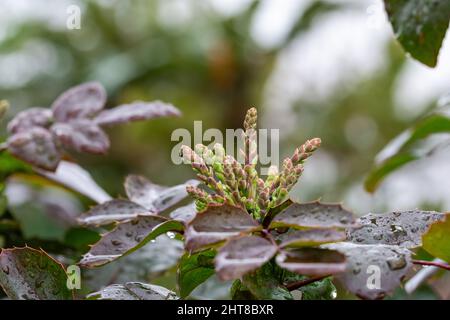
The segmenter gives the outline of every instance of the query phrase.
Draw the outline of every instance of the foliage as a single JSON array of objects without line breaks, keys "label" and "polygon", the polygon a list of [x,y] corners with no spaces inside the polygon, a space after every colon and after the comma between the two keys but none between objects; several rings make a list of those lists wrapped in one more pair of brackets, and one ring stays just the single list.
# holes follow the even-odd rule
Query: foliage
[{"label": "foliage", "polygon": [[[103,128],[114,125],[181,114],[173,105],[157,101],[149,103],[139,101],[104,110],[107,91],[98,83],[89,82],[70,89],[58,97],[50,108],[33,107],[18,114],[7,125],[9,137],[1,147],[2,178],[27,190],[26,203],[32,203],[36,198],[47,206],[45,211],[38,206],[26,207],[63,217],[65,233],[56,235],[46,229],[37,239],[27,232],[27,219],[21,220],[1,188],[0,230],[7,230],[7,238],[0,238],[0,286],[10,299],[65,299],[80,298],[104,300],[167,300],[189,298],[194,290],[213,276],[223,281],[234,281],[229,295],[234,299],[335,299],[337,281],[352,294],[364,299],[381,299],[395,292],[406,278],[414,273],[413,264],[421,264],[414,257],[421,246],[435,257],[448,261],[449,242],[448,215],[433,211],[411,210],[378,214],[370,213],[358,218],[341,204],[316,201],[300,203],[290,198],[290,193],[302,175],[305,163],[321,145],[321,138],[309,139],[282,162],[282,168],[271,167],[265,180],[258,175],[257,110],[252,107],[246,114],[242,134],[242,147],[236,158],[227,154],[221,143],[210,147],[200,144],[193,148],[184,145],[179,156],[191,165],[198,178],[172,187],[160,186],[139,175],[128,175],[124,185],[127,198],[112,199],[81,166],[65,160],[71,152],[101,154],[108,152],[110,140]],[[399,41],[412,56],[430,66],[435,66],[448,23],[448,1],[385,1],[386,8]],[[436,113],[424,119],[395,142],[388,156],[370,175],[366,184],[367,189],[373,191],[384,177],[403,165],[420,157],[415,148],[417,143],[436,133],[448,132],[449,124],[446,114]],[[80,292],[74,293],[67,285],[68,276],[64,266],[75,264],[82,268],[85,277],[110,268],[106,281],[92,282]],[[154,273],[162,274],[176,268],[176,292],[156,284],[149,284]],[[67,189],[89,198],[78,200],[90,204],[92,200],[98,203],[86,212],[70,216],[67,212],[74,212],[77,202]],[[67,195],[59,205],[49,202],[49,191],[56,187]],[[46,251],[59,253],[51,258],[44,250],[13,246],[25,240],[35,247],[45,247]],[[161,255],[142,255],[155,249],[157,242],[161,251],[171,252],[170,259]],[[383,277],[375,286],[369,286],[369,278],[373,271]],[[142,263],[158,265],[150,272],[150,267],[138,275]],[[7,104],[0,101],[0,118],[6,112]],[[181,203],[188,195],[195,200],[191,204]],[[77,243],[69,241],[76,233]],[[303,29],[304,25],[299,24],[294,29]],[[449,264],[440,264],[446,269],[450,269]],[[3,248],[4,239],[10,248]]]}]

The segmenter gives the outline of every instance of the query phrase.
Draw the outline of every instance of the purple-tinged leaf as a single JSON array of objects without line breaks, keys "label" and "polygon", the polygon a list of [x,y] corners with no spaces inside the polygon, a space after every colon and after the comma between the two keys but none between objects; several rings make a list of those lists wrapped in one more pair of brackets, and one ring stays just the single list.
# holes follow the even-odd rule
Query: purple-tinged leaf
[{"label": "purple-tinged leaf", "polygon": [[315,276],[323,276],[340,273],[346,271],[346,259],[344,255],[336,251],[332,250],[316,248],[301,248],[303,249],[285,250],[276,257],[276,263],[281,267],[290,271],[304,275]]},{"label": "purple-tinged leaf", "polygon": [[350,242],[361,244],[377,244],[396,245],[407,248],[414,248],[422,245],[421,237],[428,229],[431,224],[444,218],[444,214],[433,211],[409,210],[411,211],[399,211],[388,213],[376,214],[370,213],[358,219],[358,227],[352,228],[347,231],[347,237]]},{"label": "purple-tinged leaf", "polygon": [[52,134],[45,129],[38,127],[34,127],[28,130],[20,132],[10,136],[7,142],[9,151],[16,157],[37,167],[49,170],[55,170],[58,164],[61,159],[61,155],[54,142]]},{"label": "purple-tinged leaf", "polygon": [[355,218],[352,212],[348,211],[339,204],[331,204],[317,202],[303,203],[294,203],[276,215],[270,225],[270,228],[285,227],[290,227],[299,229],[314,228],[347,228],[354,225]]},{"label": "purple-tinged leaf", "polygon": [[101,84],[96,82],[90,82],[76,86],[64,92],[56,99],[52,105],[52,108],[55,119],[59,122],[68,122],[79,119],[91,118],[103,109],[106,102],[106,94],[105,90]]},{"label": "purple-tinged leaf", "polygon": [[260,225],[246,212],[240,208],[229,205],[213,205],[208,207],[205,211],[199,212],[189,224],[185,233],[185,243],[186,249],[192,252],[199,249],[210,246],[235,236],[245,233],[249,233],[260,228]]},{"label": "purple-tinged leaf", "polygon": [[123,256],[130,254],[158,236],[169,231],[181,231],[184,227],[181,223],[173,220],[168,220],[164,217],[153,215],[140,216],[128,222],[118,224],[113,230],[103,235],[101,239],[91,247],[90,251],[84,255],[79,264],[86,267],[97,267],[106,264]]},{"label": "purple-tinged leaf", "polygon": [[46,128],[50,126],[53,119],[52,116],[52,112],[50,109],[38,107],[33,107],[35,108],[30,108],[17,114],[8,124],[7,129],[10,134],[14,134],[22,131],[26,131],[33,127],[42,127]]},{"label": "purple-tinged leaf", "polygon": [[113,284],[108,286],[97,292],[92,293],[87,296],[87,299],[92,300],[174,300],[178,299],[175,293],[163,287],[154,285],[137,282],[128,282],[123,285],[119,284]]},{"label": "purple-tinged leaf", "polygon": [[400,284],[402,280],[412,268],[411,257],[411,252],[407,249],[397,246],[383,245],[379,244],[373,245],[361,245],[345,242],[325,245],[324,247],[341,252],[347,257],[347,267],[345,273],[335,276],[349,291],[364,299],[381,299],[395,290]]},{"label": "purple-tinged leaf", "polygon": [[267,240],[261,237],[255,236],[245,236],[231,239],[220,249],[215,259],[215,266],[218,277],[223,281],[237,279],[261,266],[272,258],[277,252],[277,247]]},{"label": "purple-tinged leaf", "polygon": [[170,218],[182,222],[186,224],[190,222],[195,216],[197,212],[195,202],[193,202],[185,206],[180,207],[176,209],[170,213]]},{"label": "purple-tinged leaf", "polygon": [[89,173],[77,164],[66,161],[60,161],[60,162],[55,172],[52,172],[36,168],[35,171],[39,174],[50,180],[54,181],[91,199],[98,203],[102,203],[113,199],[94,181]]},{"label": "purple-tinged leaf", "polygon": [[177,108],[170,104],[159,101],[149,102],[136,101],[132,103],[121,105],[112,109],[102,111],[95,119],[95,120],[98,125],[105,126],[120,124],[135,121],[141,121],[155,118],[171,116],[179,116],[181,113]]},{"label": "purple-tinged leaf", "polygon": [[73,298],[72,292],[67,288],[67,282],[68,278],[62,265],[48,255],[43,251],[25,247],[26,248],[2,249],[0,256],[0,285],[10,299],[31,300],[65,300]]},{"label": "purple-tinged leaf", "polygon": [[153,207],[153,203],[158,197],[160,193],[164,191],[167,188],[153,183],[144,177],[137,175],[130,175],[126,177],[124,185],[126,194],[130,200],[150,210],[154,209]]},{"label": "purple-tinged leaf", "polygon": [[110,146],[109,138],[103,130],[92,122],[88,120],[78,120],[68,123],[57,123],[52,126],[51,130],[59,143],[65,147],[80,152],[96,154],[105,154],[108,150]]},{"label": "purple-tinged leaf", "polygon": [[319,229],[297,230],[292,230],[292,229],[287,232],[278,236],[276,239],[281,242],[280,247],[308,247],[321,245],[323,244],[337,242],[346,240],[346,232],[333,229]]},{"label": "purple-tinged leaf", "polygon": [[169,208],[182,200],[188,196],[186,189],[187,185],[196,186],[200,183],[196,180],[189,180],[183,184],[178,185],[171,187],[169,187],[162,191],[154,201],[152,205],[156,212],[161,212]]},{"label": "purple-tinged leaf", "polygon": [[195,180],[189,180],[183,184],[178,185],[171,187],[160,186],[151,182],[144,177],[136,175],[129,175],[126,179],[124,184],[126,193],[130,200],[137,203],[153,212],[158,213],[172,206],[187,197],[186,185],[191,185],[195,186],[199,184],[199,181]]},{"label": "purple-tinged leaf", "polygon": [[81,224],[98,226],[101,225],[109,224],[113,222],[120,222],[130,220],[135,218],[139,215],[145,215],[148,211],[147,209],[135,203],[128,200],[122,199],[115,199],[96,206],[87,212],[79,216],[78,220]]}]

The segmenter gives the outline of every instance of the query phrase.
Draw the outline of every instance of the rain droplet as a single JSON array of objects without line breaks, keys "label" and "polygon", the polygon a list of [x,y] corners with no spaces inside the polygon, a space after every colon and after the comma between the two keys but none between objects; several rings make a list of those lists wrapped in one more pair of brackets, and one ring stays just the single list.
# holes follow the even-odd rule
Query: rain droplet
[{"label": "rain droplet", "polygon": [[121,241],[117,240],[113,240],[111,241],[112,245],[117,246],[121,245],[123,243]]},{"label": "rain droplet", "polygon": [[174,239],[175,237],[175,233],[173,232],[169,232],[171,231],[167,232],[166,234],[169,238]]},{"label": "rain droplet", "polygon": [[9,273],[9,267],[7,265],[3,265],[5,266],[2,266],[2,271],[6,274],[8,275]]},{"label": "rain droplet", "polygon": [[361,269],[362,268],[356,267],[352,270],[352,272],[355,276],[356,275],[360,273]]},{"label": "rain droplet", "polygon": [[390,269],[392,270],[396,270],[401,269],[405,267],[407,263],[405,257],[401,255],[399,255],[397,256],[388,258],[387,261],[387,263]]}]

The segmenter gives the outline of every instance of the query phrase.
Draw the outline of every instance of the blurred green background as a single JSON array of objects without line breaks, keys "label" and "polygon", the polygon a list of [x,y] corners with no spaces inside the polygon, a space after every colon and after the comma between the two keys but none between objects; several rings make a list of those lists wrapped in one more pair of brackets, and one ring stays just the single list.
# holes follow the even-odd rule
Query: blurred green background
[{"label": "blurred green background", "polygon": [[[450,208],[448,154],[443,153],[427,165],[418,163],[407,166],[386,181],[374,196],[363,191],[362,183],[377,154],[389,141],[435,105],[437,100],[450,90],[450,47],[448,38],[444,45],[438,67],[431,69],[407,58],[396,41],[379,0],[232,0],[134,0],[130,1],[2,0],[0,4],[0,99],[7,99],[11,105],[7,118],[2,121],[2,138],[8,120],[20,111],[33,106],[49,106],[59,93],[74,85],[91,80],[100,81],[108,89],[108,107],[136,100],[162,100],[175,104],[183,113],[182,117],[125,125],[109,129],[113,147],[106,157],[74,155],[81,165],[89,170],[99,184],[113,196],[123,194],[122,181],[128,173],[142,174],[157,183],[168,185],[180,183],[194,176],[189,167],[171,163],[171,149],[177,143],[170,141],[171,132],[179,127],[193,131],[193,120],[203,120],[203,128],[240,128],[246,109],[256,105],[260,115],[260,128],[280,128],[281,160],[308,138],[322,137],[323,147],[307,164],[304,176],[292,196],[307,201],[321,197],[326,200],[343,202],[358,213],[391,209],[405,209],[420,206],[445,210]],[[70,30],[66,27],[67,7],[75,4],[81,8],[81,29]],[[87,206],[81,203],[79,211]],[[32,229],[30,238],[36,237]]]}]

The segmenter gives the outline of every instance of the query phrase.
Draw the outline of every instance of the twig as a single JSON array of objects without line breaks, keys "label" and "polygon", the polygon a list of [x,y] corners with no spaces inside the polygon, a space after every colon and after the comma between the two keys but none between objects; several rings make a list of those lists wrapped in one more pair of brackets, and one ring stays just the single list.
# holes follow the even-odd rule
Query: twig
[{"label": "twig", "polygon": [[435,261],[417,260],[412,260],[413,264],[415,264],[425,266],[432,266],[444,269],[450,271],[450,265],[446,263],[440,261],[434,260]]},{"label": "twig", "polygon": [[[424,268],[415,274],[404,286],[405,290],[408,294],[412,294],[419,286],[429,278],[435,274],[439,269],[439,268],[435,266],[431,266],[427,268]],[[439,259],[436,259],[432,261],[434,262],[443,263],[445,262]]]},{"label": "twig", "polygon": [[298,281],[290,283],[285,285],[288,290],[291,291],[298,289],[302,287],[321,280],[326,278],[330,276],[331,275],[326,275],[324,276],[319,276],[310,278],[303,280]]}]

